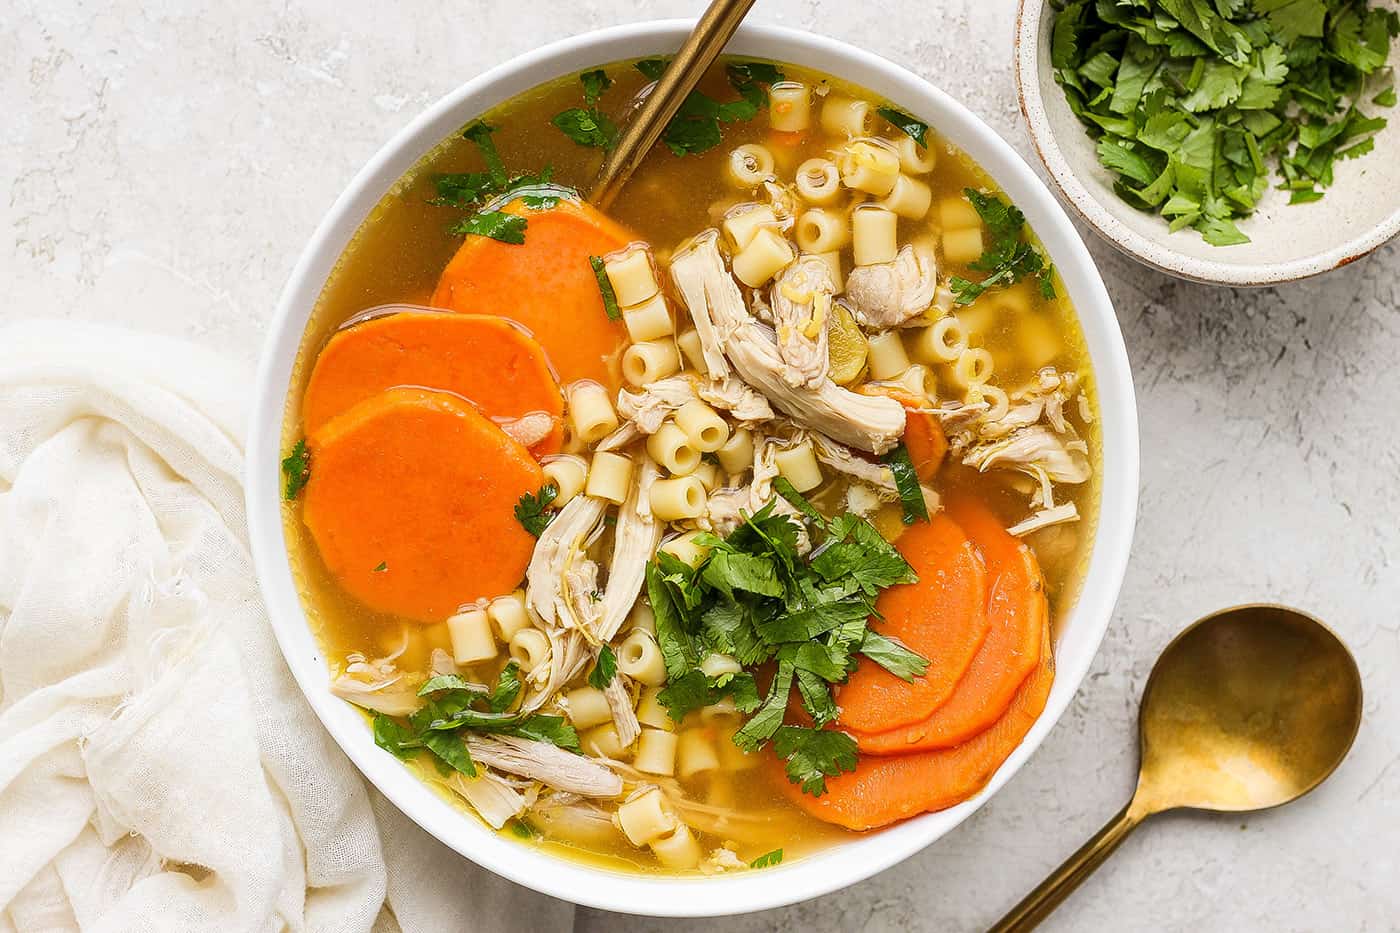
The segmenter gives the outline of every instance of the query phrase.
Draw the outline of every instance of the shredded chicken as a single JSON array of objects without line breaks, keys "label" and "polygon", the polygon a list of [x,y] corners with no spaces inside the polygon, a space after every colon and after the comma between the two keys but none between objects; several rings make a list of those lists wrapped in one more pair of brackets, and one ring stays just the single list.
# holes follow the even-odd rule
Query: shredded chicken
[{"label": "shredded chicken", "polygon": [[778,341],[778,349],[785,366],[783,374],[792,386],[816,388],[827,378],[829,367],[827,324],[835,288],[828,265],[822,260],[813,256],[803,256],[786,268],[771,287],[770,304]]},{"label": "shredded chicken", "polygon": [[669,414],[697,397],[696,387],[687,376],[672,376],[651,383],[638,391],[620,390],[617,399],[617,411],[620,417],[634,423],[640,432],[648,435],[656,432]]},{"label": "shredded chicken", "polygon": [[634,710],[633,699],[628,689],[625,675],[616,673],[603,692],[611,711],[619,743],[624,747],[628,746],[640,736],[641,727]]},{"label": "shredded chicken", "polygon": [[562,631],[556,628],[546,628],[545,634],[550,643],[550,651],[547,663],[541,665],[529,675],[537,687],[523,702],[521,708],[522,712],[533,712],[555,697],[565,684],[580,674],[592,655],[586,637],[576,629]]},{"label": "shredded chicken", "polygon": [[466,743],[473,760],[504,771],[537,780],[551,787],[590,797],[614,797],[622,792],[622,780],[617,774],[592,759],[563,750],[551,743],[508,736],[488,736],[467,735]]},{"label": "shredded chicken", "polygon": [[1023,536],[1053,525],[1062,524],[1079,520],[1080,516],[1076,506],[1072,501],[1060,505],[1041,509],[1022,521],[1007,529],[1012,536]]},{"label": "shredded chicken", "polygon": [[503,778],[484,768],[478,768],[479,774],[474,778],[455,772],[443,783],[468,801],[485,822],[494,829],[501,829],[506,822],[524,812],[528,804],[528,799]]},{"label": "shredded chicken", "polygon": [[543,412],[532,412],[518,419],[499,422],[499,428],[523,446],[531,447],[548,437],[555,427],[555,418]]},{"label": "shredded chicken", "polygon": [[700,863],[699,868],[702,873],[709,875],[722,873],[726,871],[745,870],[749,868],[748,864],[739,858],[733,850],[726,847],[718,847],[711,852],[709,856]]},{"label": "shredded chicken", "polygon": [[708,495],[706,517],[711,529],[717,534],[726,536],[734,531],[742,522],[744,512],[750,509],[751,493],[749,487],[724,487],[713,491]]},{"label": "shredded chicken", "polygon": [[633,421],[624,421],[618,428],[595,445],[595,451],[611,451],[620,449],[630,445],[641,437],[642,433]]},{"label": "shredded chicken", "polygon": [[585,542],[601,522],[607,506],[605,500],[585,495],[577,495],[564,506],[540,535],[526,571],[527,603],[539,617],[552,626],[577,627],[570,591],[569,573],[576,563],[589,562],[584,552]]},{"label": "shredded chicken", "polygon": [[698,391],[700,398],[716,408],[727,411],[744,426],[750,427],[755,424],[773,419],[775,415],[767,399],[741,380],[733,376],[722,379],[712,379],[700,385]]},{"label": "shredded chicken", "polygon": [[898,401],[882,396],[865,396],[837,387],[828,377],[815,388],[797,388],[777,348],[776,335],[750,317],[738,288],[725,267],[717,246],[718,232],[709,229],[676,255],[671,266],[672,277],[695,322],[711,374],[728,374],[728,366],[721,363],[727,355],[742,378],[798,422],[858,449],[881,453],[893,447],[903,432],[905,413]]},{"label": "shredded chicken", "polygon": [[362,708],[392,716],[406,716],[421,706],[423,701],[417,696],[415,689],[403,685],[401,675],[397,675],[387,680],[367,682],[348,674],[342,674],[333,679],[329,688],[331,693]]},{"label": "shredded chicken", "polygon": [[813,442],[815,455],[819,461],[837,471],[858,480],[892,496],[898,496],[898,491],[891,468],[885,465],[866,460],[853,454],[850,449],[818,433],[813,433],[811,437]]},{"label": "shredded chicken", "polygon": [[650,490],[660,472],[650,457],[642,454],[637,468],[638,476],[618,514],[608,578],[595,624],[587,630],[598,643],[609,642],[620,628],[634,605],[643,585],[646,567],[659,545],[665,524],[655,519],[650,510]]},{"label": "shredded chicken", "polygon": [[847,275],[845,297],[857,319],[866,326],[876,329],[886,329],[900,326],[927,310],[934,300],[937,288],[936,262],[932,252],[925,248],[906,244],[891,262],[857,266]]}]

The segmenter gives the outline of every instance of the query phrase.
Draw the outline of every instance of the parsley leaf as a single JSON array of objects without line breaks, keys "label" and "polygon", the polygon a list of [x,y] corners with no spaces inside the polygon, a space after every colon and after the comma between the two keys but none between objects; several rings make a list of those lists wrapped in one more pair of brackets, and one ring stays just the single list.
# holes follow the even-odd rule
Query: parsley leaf
[{"label": "parsley leaf", "polygon": [[460,736],[453,733],[429,732],[423,736],[423,745],[438,759],[453,769],[470,777],[477,777],[477,771],[466,744]]},{"label": "parsley leaf", "polygon": [[906,681],[910,681],[926,672],[930,662],[912,651],[899,642],[873,631],[867,631],[862,641],[860,650],[862,654],[894,675]]},{"label": "parsley leaf", "polygon": [[588,677],[588,684],[598,690],[604,690],[613,680],[617,671],[617,665],[616,656],[609,645],[605,644],[600,647],[595,665]]},{"label": "parsley leaf", "polygon": [[607,317],[614,321],[621,319],[621,311],[612,284],[606,273],[606,263],[600,256],[589,256],[589,262],[597,281]]},{"label": "parsley leaf", "polygon": [[498,211],[482,211],[449,227],[449,232],[461,235],[474,235],[488,237],[507,244],[518,245],[525,243],[526,217]]},{"label": "parsley leaf", "polygon": [[488,706],[493,713],[502,713],[514,704],[520,693],[523,685],[520,676],[520,669],[518,663],[513,660],[506,664],[498,676],[497,681],[488,695]]},{"label": "parsley leaf", "polygon": [[602,68],[580,73],[580,79],[583,89],[585,103],[590,106],[596,104],[602,95],[612,86],[613,82]]},{"label": "parsley leaf", "polygon": [[612,147],[616,139],[618,131],[616,124],[598,108],[597,104],[602,94],[614,83],[601,68],[580,74],[580,81],[583,88],[584,106],[561,111],[551,119],[551,123],[578,145],[606,150]]},{"label": "parsley leaf", "polygon": [[412,729],[401,724],[398,720],[381,713],[375,713],[373,719],[373,737],[376,745],[390,752],[401,759],[409,759],[422,744],[417,735]]},{"label": "parsley leaf", "polygon": [[957,276],[950,277],[950,287],[959,306],[969,304],[991,288],[1010,285],[1026,277],[1041,273],[1046,264],[1042,253],[1024,240],[1024,215],[1014,205],[995,196],[984,194],[972,188],[965,188],[964,193],[987,228],[988,237],[981,256],[969,264],[970,269],[990,273],[977,283]]},{"label": "parsley leaf", "polygon": [[507,174],[492,137],[495,127],[491,126],[483,121],[477,121],[463,129],[461,136],[476,144],[487,166],[487,175],[498,189],[507,185]]},{"label": "parsley leaf", "polygon": [[284,486],[284,500],[293,501],[310,478],[311,456],[307,448],[305,439],[299,439],[291,451],[281,462],[281,469],[285,479]]},{"label": "parsley leaf", "polygon": [[[783,80],[783,74],[777,66],[762,62],[737,62],[727,65],[726,72],[730,83],[741,96],[737,101],[720,102],[702,91],[694,90],[689,93],[664,131],[661,138],[676,156],[701,153],[721,144],[723,137],[720,123],[751,121],[767,101],[762,86]],[[652,58],[639,61],[633,66],[651,81],[658,80],[669,63],[669,59]]]},{"label": "parsley leaf", "polygon": [[818,796],[826,792],[825,778],[856,770],[857,748],[854,738],[840,732],[783,725],[774,736],[774,749],[779,756],[788,760],[785,770],[790,782],[801,785],[803,792]]},{"label": "parsley leaf", "polygon": [[927,147],[927,137],[928,125],[914,117],[893,107],[886,106],[877,109],[878,114],[894,126],[904,132],[922,147]]},{"label": "parsley leaf", "polygon": [[927,522],[929,517],[919,478],[904,444],[901,443],[882,457],[892,471],[903,510],[903,521],[905,525],[912,524],[917,518]]},{"label": "parsley leaf", "polygon": [[526,493],[521,496],[514,508],[514,514],[518,522],[533,536],[539,537],[552,520],[555,512],[548,508],[558,495],[558,488],[553,483],[546,483],[535,493]]},{"label": "parsley leaf", "polygon": [[750,864],[750,868],[764,868],[774,866],[780,864],[783,860],[783,848],[778,848],[755,858]]}]

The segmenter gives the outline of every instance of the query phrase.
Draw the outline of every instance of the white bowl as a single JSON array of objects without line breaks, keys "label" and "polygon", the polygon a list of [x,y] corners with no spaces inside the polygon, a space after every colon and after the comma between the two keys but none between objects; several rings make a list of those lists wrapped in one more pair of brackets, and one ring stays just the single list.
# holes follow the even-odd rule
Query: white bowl
[{"label": "white bowl", "polygon": [[1253,215],[1238,223],[1252,242],[1228,247],[1211,246],[1192,229],[1171,233],[1162,217],[1134,209],[1114,193],[1112,175],[1097,161],[1096,146],[1070,108],[1053,75],[1049,48],[1053,7],[1047,0],[1020,0],[1016,31],[1015,70],[1021,106],[1033,145],[1062,196],[1102,238],[1128,255],[1171,275],[1211,284],[1262,286],[1300,279],[1340,267],[1363,257],[1400,232],[1400,122],[1385,110],[1378,115],[1391,117],[1389,126],[1376,135],[1376,150],[1361,158],[1337,162],[1334,183],[1319,202],[1287,205],[1287,194],[1270,187]]},{"label": "white bowl", "polygon": [[874,55],[832,40],[783,28],[744,26],[733,40],[729,52],[805,65],[847,78],[926,120],[991,174],[1026,215],[1051,255],[1079,312],[1097,379],[1104,447],[1101,516],[1081,598],[1062,626],[1057,653],[1058,673],[1047,706],[1032,730],[980,794],[953,809],[923,816],[772,869],[710,878],[678,879],[612,872],[566,861],[493,833],[437,796],[373,741],[365,722],[352,707],[328,693],[328,671],[307,624],[288,563],[279,502],[279,439],[293,365],[309,314],[337,258],[379,197],[430,148],[488,108],[548,80],[618,60],[674,52],[690,29],[689,21],[663,21],[612,28],[557,42],[497,67],[446,96],[394,137],[355,178],[316,230],[285,287],[261,359],[248,450],[247,504],[254,560],[273,626],[290,669],[327,729],[369,780],[415,822],[467,858],[517,883],[579,904],[646,915],[713,916],[770,908],[825,894],[870,876],[916,853],[958,825],[1010,779],[1060,718],[1092,662],[1115,605],[1132,538],[1138,487],[1138,434],[1133,388],[1123,342],[1108,295],[1086,248],[1056,200],[1009,145],[958,103],[920,78]]}]

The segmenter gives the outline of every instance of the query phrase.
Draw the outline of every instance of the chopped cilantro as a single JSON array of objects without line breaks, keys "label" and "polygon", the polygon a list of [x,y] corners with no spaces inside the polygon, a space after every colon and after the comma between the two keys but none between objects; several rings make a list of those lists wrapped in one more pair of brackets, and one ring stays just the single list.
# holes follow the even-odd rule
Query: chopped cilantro
[{"label": "chopped cilantro", "polygon": [[610,149],[615,142],[618,130],[614,122],[597,107],[600,96],[614,83],[601,68],[580,74],[580,81],[583,88],[584,106],[567,109],[553,116],[551,123],[578,145],[593,148]]},{"label": "chopped cilantro", "polygon": [[750,868],[764,868],[780,864],[783,860],[783,848],[778,848],[762,855],[754,859],[750,864]]},{"label": "chopped cilantro", "polygon": [[498,189],[506,186],[508,178],[504,165],[492,138],[495,127],[491,126],[483,121],[478,121],[463,129],[461,136],[476,144],[487,166],[487,175]]},{"label": "chopped cilantro", "polygon": [[496,684],[492,688],[487,698],[488,706],[493,713],[501,713],[508,709],[517,699],[522,688],[522,683],[519,672],[519,665],[513,660],[506,664],[498,676]]},{"label": "chopped cilantro", "polygon": [[[762,86],[783,80],[783,72],[776,66],[765,62],[733,62],[725,68],[730,85],[741,95],[738,100],[721,102],[699,90],[690,91],[660,137],[676,156],[701,153],[717,146],[723,141],[721,123],[741,122],[753,119],[767,100]],[[669,59],[645,59],[635,63],[636,69],[652,81],[658,80],[669,63]]]},{"label": "chopped cilantro", "polygon": [[552,520],[555,513],[548,508],[558,495],[558,488],[551,483],[547,483],[536,493],[526,493],[521,496],[514,508],[514,513],[518,522],[533,536],[539,537]]},{"label": "chopped cilantro", "polygon": [[525,243],[526,217],[499,211],[484,211],[475,214],[451,226],[448,230],[455,234],[484,236],[507,244],[518,245]]},{"label": "chopped cilantro", "polygon": [[612,284],[606,273],[605,261],[599,256],[589,256],[589,262],[597,281],[604,305],[605,312],[610,320],[621,320],[621,313]]},{"label": "chopped cilantro", "polygon": [[470,777],[477,777],[476,768],[469,751],[463,739],[454,733],[436,732],[427,732],[422,737],[423,745],[439,760],[453,769]]},{"label": "chopped cilantro", "polygon": [[913,139],[922,147],[927,147],[927,137],[928,125],[914,117],[893,107],[886,106],[877,109],[878,114],[891,124],[904,132]]},{"label": "chopped cilantro", "polygon": [[284,500],[293,501],[310,478],[311,456],[307,448],[305,439],[300,439],[290,453],[281,462],[281,469],[285,479],[284,490]]},{"label": "chopped cilantro", "polygon": [[976,282],[957,276],[950,277],[950,286],[958,305],[969,304],[991,288],[1010,285],[1028,276],[1041,275],[1046,267],[1045,259],[1039,250],[1024,239],[1025,216],[1015,206],[992,195],[988,195],[967,187],[964,193],[987,228],[988,240],[980,257],[968,265],[973,270],[988,273],[984,278]]},{"label": "chopped cilantro", "polygon": [[912,524],[917,518],[928,522],[929,516],[918,476],[906,448],[902,442],[882,458],[892,471],[903,511],[903,520],[905,524]]},{"label": "chopped cilantro", "polygon": [[605,643],[600,649],[595,665],[588,677],[588,683],[596,689],[603,690],[612,682],[616,674],[617,668],[616,656],[610,647]]},{"label": "chopped cilantro", "polygon": [[614,84],[603,69],[596,69],[580,74],[580,81],[583,88],[585,103],[589,105],[596,104],[604,92],[605,92]]},{"label": "chopped cilantro", "polygon": [[786,773],[792,783],[799,784],[804,792],[815,796],[826,792],[825,778],[855,770],[857,762],[857,745],[853,738],[841,732],[792,726],[781,726],[774,736],[774,747],[777,754],[787,760]]},{"label": "chopped cilantro", "polygon": [[1400,33],[1400,14],[1362,0],[1137,0],[1115,3],[1067,0],[1055,10],[1051,39],[1051,66],[1070,107],[1097,141],[1098,160],[1113,175],[1117,194],[1133,207],[1163,215],[1172,231],[1192,227],[1211,245],[1224,246],[1250,242],[1235,222],[1252,214],[1271,182],[1290,194],[1290,204],[1316,200],[1333,181],[1336,160],[1366,155],[1385,119],[1365,117],[1357,108],[1370,93],[1373,106],[1394,106],[1396,96],[1386,64],[1392,39]]}]

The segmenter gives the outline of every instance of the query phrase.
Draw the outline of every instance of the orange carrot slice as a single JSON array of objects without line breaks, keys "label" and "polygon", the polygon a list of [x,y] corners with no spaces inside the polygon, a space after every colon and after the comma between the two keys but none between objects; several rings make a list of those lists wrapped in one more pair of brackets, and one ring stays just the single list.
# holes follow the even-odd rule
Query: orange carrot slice
[{"label": "orange carrot slice", "polygon": [[540,342],[564,384],[587,377],[613,389],[618,388],[619,356],[627,335],[621,322],[608,319],[590,259],[622,248],[634,239],[626,230],[587,205],[562,199],[553,209],[530,210],[517,200],[503,210],[528,218],[524,244],[515,245],[480,236],[468,236],[442,274],[430,302],[437,307],[506,317],[522,323]]},{"label": "orange carrot slice", "polygon": [[439,622],[465,603],[508,592],[520,582],[536,541],[514,517],[514,506],[523,493],[536,491],[543,483],[542,469],[526,450],[464,400],[445,393],[413,388],[394,388],[365,400],[328,422],[308,438],[312,471],[303,493],[303,518],[328,569],[350,594],[372,609],[424,622]]},{"label": "orange carrot slice", "polygon": [[1029,546],[1005,532],[997,518],[982,504],[964,496],[949,503],[948,510],[984,559],[991,582],[987,611],[990,624],[988,635],[949,699],[921,723],[879,733],[859,733],[855,736],[862,752],[888,755],[957,745],[989,727],[1008,709],[1017,690],[1038,664],[1048,615],[1044,581],[1036,559]]},{"label": "orange carrot slice", "polygon": [[892,756],[862,756],[855,771],[826,779],[827,792],[818,798],[806,794],[787,780],[781,760],[769,754],[767,766],[773,779],[796,806],[818,819],[854,830],[869,830],[919,814],[952,807],[978,793],[1026,736],[1044,708],[1055,675],[1047,624],[1041,627],[1041,660],[1033,673],[1019,688],[1006,712],[992,725],[963,744],[950,748]]},{"label": "orange carrot slice", "polygon": [[929,482],[937,472],[948,450],[948,443],[940,422],[928,409],[928,402],[916,397],[899,386],[874,384],[862,387],[861,391],[871,394],[882,394],[900,401],[906,410],[906,425],[902,439],[920,481]]},{"label": "orange carrot slice", "polygon": [[452,392],[469,400],[491,419],[513,420],[538,411],[554,419],[554,431],[529,449],[537,457],[557,453],[561,446],[563,401],[560,389],[549,369],[542,346],[506,319],[489,315],[404,312],[366,321],[336,333],[320,352],[310,378],[303,403],[303,428],[309,436],[332,418],[363,400],[395,386],[416,386]]},{"label": "orange carrot slice", "polygon": [[986,598],[986,574],[982,561],[961,528],[947,516],[941,513],[909,527],[894,545],[919,575],[918,582],[889,588],[880,594],[875,607],[884,620],[872,620],[872,629],[896,638],[931,662],[925,674],[907,683],[864,657],[836,698],[842,710],[839,721],[844,727],[865,732],[880,732],[920,722],[948,699],[987,635]]}]

